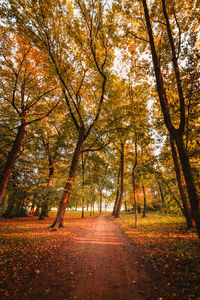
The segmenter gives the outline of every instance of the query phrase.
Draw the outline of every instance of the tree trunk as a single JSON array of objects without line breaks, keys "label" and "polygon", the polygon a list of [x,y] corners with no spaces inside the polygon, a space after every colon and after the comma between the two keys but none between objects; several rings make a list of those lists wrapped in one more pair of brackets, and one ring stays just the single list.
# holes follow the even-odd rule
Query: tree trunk
[{"label": "tree trunk", "polygon": [[2,175],[2,177],[0,181],[0,202],[1,202],[5,192],[7,185],[12,169],[13,166],[16,160],[21,147],[24,139],[25,135],[26,126],[23,124],[19,126],[17,134],[11,150],[9,153]]},{"label": "tree trunk", "polygon": [[137,229],[138,225],[138,212],[137,203],[136,192],[135,177],[135,168],[133,168],[132,172],[132,176],[133,192],[133,201],[135,208],[135,226]]},{"label": "tree trunk", "polygon": [[116,218],[119,217],[121,209],[123,199],[124,183],[124,143],[121,142],[121,158],[120,162],[121,168],[120,174],[121,172],[121,179],[120,190],[120,194],[118,203],[115,216]]},{"label": "tree trunk", "polygon": [[15,210],[16,210],[15,215],[17,217],[21,217],[25,216],[24,205],[25,200],[23,194],[22,196],[23,198],[18,200],[18,202],[17,202]]},{"label": "tree trunk", "polygon": [[135,208],[135,227],[139,226],[138,225],[138,213],[137,202],[136,193],[135,176],[135,171],[137,164],[137,142],[136,133],[135,136],[135,154],[133,166],[132,171],[132,177],[133,193],[133,201]]},{"label": "tree trunk", "polygon": [[188,229],[196,227],[195,226],[195,222],[191,215],[191,212],[187,201],[187,197],[183,186],[183,180],[180,168],[179,166],[177,154],[175,146],[174,141],[171,135],[170,136],[170,142],[172,154],[174,164],[174,168],[176,175],[179,191],[181,198],[184,210],[184,215],[186,219]]},{"label": "tree trunk", "polygon": [[3,217],[7,218],[11,218],[14,217],[13,210],[14,210],[15,200],[16,200],[15,197],[15,192],[11,194],[8,199],[8,205],[6,211],[3,215]]},{"label": "tree trunk", "polygon": [[102,190],[100,190],[100,208],[99,211],[101,215],[102,212]]},{"label": "tree trunk", "polygon": [[14,211],[16,199],[16,177],[14,173],[12,175],[12,188],[14,192],[13,191],[11,195],[9,195],[7,202],[8,200],[8,204],[5,212],[2,217],[9,218],[15,217],[15,213]]},{"label": "tree trunk", "polygon": [[82,160],[81,164],[82,170],[82,218],[86,217],[85,216],[85,212],[84,208],[85,200],[84,190],[85,180],[85,168],[83,156],[83,150],[82,153]]},{"label": "tree trunk", "polygon": [[119,199],[119,190],[120,178],[121,170],[121,166],[119,163],[119,167],[117,181],[117,188],[116,197],[115,201],[112,215],[115,216],[116,214],[117,207]]},{"label": "tree trunk", "polygon": [[158,184],[161,198],[162,203],[164,204],[165,202],[164,196],[161,184],[158,180]]},{"label": "tree trunk", "polygon": [[125,199],[124,203],[126,213],[128,211],[126,197],[126,193],[124,195],[125,197],[124,201]]},{"label": "tree trunk", "polygon": [[195,221],[196,227],[198,234],[198,235],[200,239],[200,203],[198,194],[194,180],[189,160],[188,155],[187,155],[184,143],[183,138],[182,136],[176,136],[176,139],[175,139],[178,151],[185,180],[187,188],[189,198],[191,207],[191,213],[192,217]]},{"label": "tree trunk", "polygon": [[42,220],[46,218],[44,217],[49,217],[49,207],[48,202],[49,198],[47,195],[46,199],[44,199],[41,207],[41,211],[39,219]]},{"label": "tree trunk", "polygon": [[82,198],[82,218],[85,218],[85,214],[84,203],[84,198]]},{"label": "tree trunk", "polygon": [[62,199],[59,204],[58,211],[55,220],[51,226],[54,230],[56,230],[60,227],[62,227],[65,225],[63,224],[65,212],[67,205],[71,192],[75,177],[76,170],[78,165],[78,163],[81,153],[81,148],[84,141],[84,130],[81,128],[79,132],[78,140],[76,146],[73,156],[70,168],[68,179],[66,183],[62,198]]},{"label": "tree trunk", "polygon": [[166,186],[169,192],[177,204],[181,211],[184,216],[184,210],[180,203],[179,202],[179,201],[176,197],[174,193],[167,182],[164,178],[162,178],[163,182]]},{"label": "tree trunk", "polygon": [[143,209],[143,215],[142,216],[143,218],[146,217],[146,193],[145,188],[143,183],[142,187],[143,191],[144,202]]},{"label": "tree trunk", "polygon": [[40,206],[38,205],[37,204],[36,209],[34,215],[35,216],[39,216],[40,214]]}]

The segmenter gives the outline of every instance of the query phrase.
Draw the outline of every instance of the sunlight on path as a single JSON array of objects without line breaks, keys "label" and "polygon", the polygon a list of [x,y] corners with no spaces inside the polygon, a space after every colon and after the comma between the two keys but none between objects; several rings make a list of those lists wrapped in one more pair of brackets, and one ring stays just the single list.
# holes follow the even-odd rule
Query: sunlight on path
[{"label": "sunlight on path", "polygon": [[122,243],[119,238],[114,235],[109,235],[109,236],[104,234],[100,235],[94,235],[90,234],[83,238],[76,238],[74,239],[74,243],[78,243],[83,244],[83,243],[87,244],[97,244],[114,245],[123,245],[123,241]]}]

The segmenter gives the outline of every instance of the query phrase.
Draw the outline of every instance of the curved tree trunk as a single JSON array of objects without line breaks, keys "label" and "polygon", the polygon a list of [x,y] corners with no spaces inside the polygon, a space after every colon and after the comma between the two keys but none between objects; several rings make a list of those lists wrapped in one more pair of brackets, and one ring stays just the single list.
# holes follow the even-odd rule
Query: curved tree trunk
[{"label": "curved tree trunk", "polygon": [[63,224],[65,212],[67,205],[71,192],[75,177],[76,170],[78,165],[78,163],[81,153],[81,148],[84,141],[84,131],[80,129],[79,134],[78,140],[76,146],[73,156],[72,161],[70,168],[68,179],[65,186],[63,194],[62,199],[59,204],[58,211],[55,220],[51,226],[54,230],[56,230],[60,227],[62,227],[65,225]]},{"label": "curved tree trunk", "polygon": [[21,147],[24,139],[25,135],[26,126],[23,124],[19,126],[17,134],[11,150],[9,153],[2,175],[2,177],[0,181],[0,202],[1,202],[5,192],[7,185],[12,169],[13,166],[16,160]]}]

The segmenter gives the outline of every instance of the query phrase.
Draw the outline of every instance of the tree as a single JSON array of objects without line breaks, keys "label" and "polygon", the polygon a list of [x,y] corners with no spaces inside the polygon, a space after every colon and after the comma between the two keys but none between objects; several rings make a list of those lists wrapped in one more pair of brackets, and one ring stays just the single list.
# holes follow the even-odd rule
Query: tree
[{"label": "tree", "polygon": [[[197,231],[200,238],[200,202],[193,175],[187,151],[186,150],[184,142],[184,133],[186,117],[185,114],[185,100],[182,86],[180,70],[178,63],[178,51],[177,53],[169,18],[169,14],[166,5],[165,0],[162,0],[162,13],[165,21],[164,25],[167,33],[166,37],[168,38],[172,61],[172,65],[174,70],[174,74],[176,82],[178,99],[179,99],[179,124],[177,129],[173,124],[171,116],[170,114],[168,100],[163,77],[161,70],[159,57],[156,48],[153,33],[149,12],[146,0],[142,0],[143,6],[145,19],[148,33],[150,46],[151,48],[152,58],[155,74],[158,94],[166,126],[170,134],[176,142],[178,152],[186,183],[191,206],[191,211],[193,216],[195,220]],[[174,14],[175,17],[175,11]]]},{"label": "tree", "polygon": [[119,195],[120,185],[121,165],[119,162],[119,168],[117,176],[117,185],[116,192],[116,196],[113,209],[112,215],[115,216],[116,214],[116,212],[119,200]]},{"label": "tree", "polygon": [[120,212],[122,204],[123,199],[124,187],[124,151],[125,141],[121,140],[120,143],[120,176],[121,174],[120,179],[120,191],[119,198],[116,205],[116,210],[115,217],[119,217]]},{"label": "tree", "polygon": [[[24,33],[41,51],[46,54],[49,60],[50,66],[60,84],[64,98],[78,135],[77,141],[62,198],[60,202],[56,218],[52,226],[55,230],[62,226],[65,210],[68,202],[75,177],[76,171],[81,153],[81,149],[84,142],[89,136],[99,117],[105,96],[108,66],[111,62],[111,56],[112,41],[110,35],[112,28],[112,15],[105,11],[101,1],[87,3],[83,1],[75,1],[76,14],[73,14],[73,7],[61,1],[54,3],[50,1],[42,1],[38,3],[19,3],[15,1],[10,1],[12,12],[15,16],[19,31]],[[62,12],[59,8],[62,7]],[[92,102],[91,108],[89,108]]]},{"label": "tree", "polygon": [[[8,34],[3,31],[1,38],[1,52],[2,62],[0,71],[1,73],[1,84],[0,89],[2,105],[5,105],[10,113],[11,109],[15,119],[15,127],[13,129],[16,133],[13,143],[6,159],[5,164],[1,173],[0,188],[0,202],[4,195],[9,178],[14,164],[20,151],[24,139],[27,126],[48,116],[54,108],[49,109],[46,104],[51,102],[50,96],[56,99],[54,92],[56,87],[55,82],[52,81],[53,86],[50,90],[48,87],[48,81],[45,75],[44,70],[45,68],[41,57],[38,52],[21,38],[14,34]],[[41,105],[41,100],[43,101],[43,105]]]},{"label": "tree", "polygon": [[132,168],[132,178],[133,194],[133,201],[135,208],[135,227],[138,227],[138,210],[136,194],[136,190],[135,177],[135,173],[137,165],[138,159],[137,160],[138,154],[138,143],[136,133],[135,135],[134,152],[134,158]]}]

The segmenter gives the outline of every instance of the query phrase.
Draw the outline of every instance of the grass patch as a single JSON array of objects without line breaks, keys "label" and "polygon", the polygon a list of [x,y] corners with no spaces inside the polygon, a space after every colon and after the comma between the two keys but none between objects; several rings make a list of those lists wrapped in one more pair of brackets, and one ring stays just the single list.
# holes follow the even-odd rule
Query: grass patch
[{"label": "grass patch", "polygon": [[129,213],[122,212],[120,218],[115,221],[117,222],[137,245],[140,260],[146,264],[150,271],[153,271],[158,281],[161,280],[165,286],[165,299],[200,299],[200,251],[198,238],[195,230],[187,231],[184,218],[175,216],[163,215],[156,213],[150,213],[145,219],[139,216],[138,223],[138,228],[135,228],[134,215]]}]

